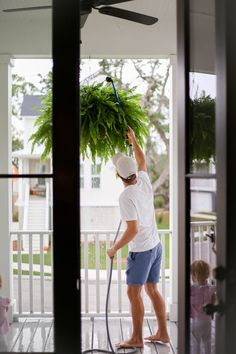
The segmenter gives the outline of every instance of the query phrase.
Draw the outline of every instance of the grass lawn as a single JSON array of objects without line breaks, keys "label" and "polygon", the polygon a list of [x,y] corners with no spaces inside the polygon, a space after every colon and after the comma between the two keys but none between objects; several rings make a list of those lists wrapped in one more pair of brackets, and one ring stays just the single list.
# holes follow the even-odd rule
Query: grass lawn
[{"label": "grass lawn", "polygon": [[[49,251],[46,253],[44,253],[44,265],[49,266],[51,265],[51,252]],[[39,265],[40,263],[40,255],[38,254],[34,254],[33,257],[33,264],[35,264]],[[29,263],[29,255],[27,254],[22,254],[22,263],[30,264]],[[18,256],[19,255],[15,254],[13,256],[13,262],[18,262]]]},{"label": "grass lawn", "polygon": [[[29,275],[29,271],[27,271],[23,270],[22,273],[22,275],[26,275],[27,277]],[[36,276],[40,276],[41,273],[39,272],[33,272],[33,275]],[[14,275],[18,275],[18,270],[14,269],[13,272]],[[44,273],[44,277],[45,276],[51,277],[51,273]]]},{"label": "grass lawn", "polygon": [[[96,267],[95,242],[89,242],[88,245],[88,268],[91,269],[95,269]],[[106,269],[106,242],[104,241],[100,241],[100,269]],[[169,269],[169,245],[170,245],[169,241],[170,237],[166,236],[165,261],[165,267]],[[126,269],[126,259],[128,252],[128,247],[126,244],[126,246],[122,248],[121,252],[122,258],[122,269]],[[81,268],[84,268],[84,246],[82,243],[80,248],[81,252]],[[114,260],[114,269],[117,269],[116,258]],[[112,242],[111,245],[112,247]]]},{"label": "grass lawn", "polygon": [[[96,269],[96,264],[95,245],[94,240],[88,243],[88,269]],[[100,241],[100,269],[106,269],[106,241]],[[158,228],[160,230],[165,229],[169,229],[168,219],[168,215],[161,216],[157,216]],[[170,236],[166,236],[165,262],[165,267],[169,269],[169,256]],[[128,244],[121,250],[122,260],[122,269],[125,269],[126,265],[126,259],[128,252]],[[49,251],[46,253],[44,253],[44,265],[49,266],[51,265],[51,252]],[[84,268],[84,246],[82,242],[80,249],[81,257],[81,268]],[[40,254],[33,254],[33,264],[40,265]],[[29,254],[22,254],[22,263],[29,264]],[[13,262],[16,263],[18,262],[18,255],[14,253],[13,258]],[[22,275],[29,275],[29,271],[22,271]],[[114,269],[117,269],[116,259],[115,257],[114,264]],[[34,272],[34,275],[40,275],[40,272]],[[14,274],[17,274],[17,270],[14,270]],[[45,273],[45,276],[50,275],[50,274]],[[112,241],[111,244],[112,247]]]},{"label": "grass lawn", "polygon": [[[88,268],[91,269],[96,269],[96,262],[95,245],[94,241],[92,241],[88,243]],[[106,242],[104,241],[100,241],[100,269],[106,269]],[[166,236],[165,251],[165,268],[169,268],[169,258],[170,240],[170,236]],[[126,259],[128,252],[128,245],[124,246],[121,251],[122,263],[122,269],[126,269]],[[168,220],[162,220],[166,222],[158,223],[158,229],[161,230],[165,229],[169,229],[169,225],[167,221]],[[82,242],[80,247],[81,253],[81,268],[84,268],[84,246]],[[116,258],[114,260],[114,269],[117,269]],[[112,247],[112,241],[110,244],[111,244]]]}]

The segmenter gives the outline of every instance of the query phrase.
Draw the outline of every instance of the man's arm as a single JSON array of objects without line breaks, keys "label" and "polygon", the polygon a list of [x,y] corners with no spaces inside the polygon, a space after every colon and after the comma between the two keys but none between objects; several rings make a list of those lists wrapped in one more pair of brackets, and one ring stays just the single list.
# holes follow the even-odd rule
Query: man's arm
[{"label": "man's arm", "polygon": [[133,220],[131,221],[127,221],[127,226],[125,231],[119,240],[117,241],[116,242],[113,247],[107,250],[107,253],[110,258],[114,257],[115,253],[121,248],[131,241],[136,235],[138,232],[138,224],[137,220]]},{"label": "man's arm", "polygon": [[127,135],[131,144],[132,144],[136,161],[138,166],[138,171],[147,171],[145,155],[141,148],[138,144],[133,130],[129,127],[129,131],[128,129]]}]

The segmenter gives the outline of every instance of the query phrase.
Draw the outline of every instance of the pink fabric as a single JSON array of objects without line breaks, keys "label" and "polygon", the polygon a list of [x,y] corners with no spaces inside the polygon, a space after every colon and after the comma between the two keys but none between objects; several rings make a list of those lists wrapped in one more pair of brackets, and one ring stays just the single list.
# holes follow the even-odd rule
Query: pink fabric
[{"label": "pink fabric", "polygon": [[209,319],[211,318],[210,316],[205,314],[203,310],[203,306],[207,304],[212,302],[212,297],[213,295],[216,291],[216,287],[212,285],[209,284],[205,285],[199,285],[195,284],[191,286],[191,318]]},{"label": "pink fabric", "polygon": [[10,299],[2,297],[0,297],[0,334],[6,334],[8,332],[9,328],[9,324],[7,318],[7,309],[10,303]]}]

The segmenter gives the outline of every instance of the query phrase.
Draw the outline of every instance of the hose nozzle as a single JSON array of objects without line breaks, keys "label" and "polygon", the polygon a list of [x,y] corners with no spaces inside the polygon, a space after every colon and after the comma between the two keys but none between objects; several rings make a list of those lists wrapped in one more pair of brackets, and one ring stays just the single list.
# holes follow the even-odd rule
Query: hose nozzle
[{"label": "hose nozzle", "polygon": [[113,81],[110,77],[106,77],[106,81],[109,82],[113,82]]}]

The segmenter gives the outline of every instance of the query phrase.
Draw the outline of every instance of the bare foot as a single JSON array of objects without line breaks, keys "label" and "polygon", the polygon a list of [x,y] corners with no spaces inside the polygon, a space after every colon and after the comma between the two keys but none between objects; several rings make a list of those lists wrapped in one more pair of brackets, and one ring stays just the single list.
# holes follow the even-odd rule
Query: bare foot
[{"label": "bare foot", "polygon": [[161,335],[158,331],[156,335],[152,335],[148,337],[146,337],[143,339],[153,342],[161,342],[165,344],[169,343],[170,342],[170,338],[169,338],[168,334],[164,335]]},{"label": "bare foot", "polygon": [[143,342],[141,341],[136,341],[132,339],[130,339],[130,340],[122,342],[119,343],[115,345],[118,349],[121,348],[129,348],[133,347],[138,348],[143,348],[144,346]]}]

